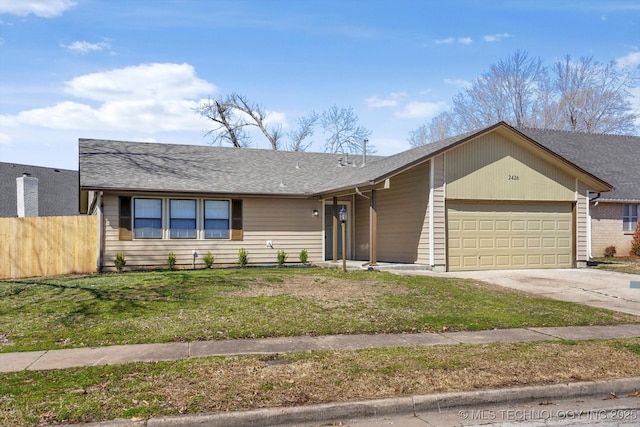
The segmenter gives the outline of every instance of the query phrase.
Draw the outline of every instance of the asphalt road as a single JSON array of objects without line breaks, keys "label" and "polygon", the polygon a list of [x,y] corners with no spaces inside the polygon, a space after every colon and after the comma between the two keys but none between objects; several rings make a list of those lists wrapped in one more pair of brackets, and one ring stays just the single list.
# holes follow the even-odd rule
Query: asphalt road
[{"label": "asphalt road", "polygon": [[428,412],[411,415],[388,416],[379,418],[338,420],[330,424],[309,424],[308,427],[323,425],[354,427],[377,427],[400,426],[404,427],[489,426],[513,427],[572,426],[614,426],[637,427],[640,423],[640,397],[626,396],[597,395],[597,396],[555,400],[539,400],[513,405],[490,405],[450,408],[437,412]]}]

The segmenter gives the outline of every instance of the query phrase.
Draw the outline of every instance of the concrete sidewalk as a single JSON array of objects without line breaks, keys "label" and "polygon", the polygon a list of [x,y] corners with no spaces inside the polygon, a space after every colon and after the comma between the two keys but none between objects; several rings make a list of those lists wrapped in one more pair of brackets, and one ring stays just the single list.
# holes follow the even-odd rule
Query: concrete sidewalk
[{"label": "concrete sidewalk", "polygon": [[470,332],[358,335],[341,335],[310,337],[294,337],[170,343],[126,345],[11,353],[0,353],[0,372],[14,372],[24,370],[43,370],[137,362],[165,361],[193,357],[284,353],[314,350],[348,350],[370,348],[444,345],[461,344],[479,344],[495,342],[517,342],[555,340],[580,340],[640,337],[640,324],[610,326],[546,327],[537,328],[493,330]]}]

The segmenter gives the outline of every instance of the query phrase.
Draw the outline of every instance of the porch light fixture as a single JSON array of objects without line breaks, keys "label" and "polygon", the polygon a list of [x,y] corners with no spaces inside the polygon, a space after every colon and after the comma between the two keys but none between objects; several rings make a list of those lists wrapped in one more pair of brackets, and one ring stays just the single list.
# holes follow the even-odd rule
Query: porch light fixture
[{"label": "porch light fixture", "polygon": [[346,272],[346,237],[345,226],[347,219],[347,212],[344,206],[339,210],[339,219],[341,223],[342,233],[342,249],[343,267],[342,265],[343,272]]},{"label": "porch light fixture", "polygon": [[339,214],[339,218],[340,222],[344,225],[347,221],[347,212],[344,206],[340,209]]},{"label": "porch light fixture", "polygon": [[318,217],[319,215],[319,211],[317,209],[313,209],[312,214],[313,217]]}]

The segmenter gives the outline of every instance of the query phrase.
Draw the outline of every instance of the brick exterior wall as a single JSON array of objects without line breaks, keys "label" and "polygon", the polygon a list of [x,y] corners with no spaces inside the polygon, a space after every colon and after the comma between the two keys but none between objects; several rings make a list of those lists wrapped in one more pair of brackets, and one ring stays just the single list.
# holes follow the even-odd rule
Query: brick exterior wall
[{"label": "brick exterior wall", "polygon": [[601,202],[596,206],[592,203],[590,207],[591,215],[591,248],[593,257],[603,257],[605,248],[612,245],[616,247],[617,256],[628,256],[631,249],[631,244],[633,236],[633,231],[623,231],[623,204],[619,203],[607,203]]}]

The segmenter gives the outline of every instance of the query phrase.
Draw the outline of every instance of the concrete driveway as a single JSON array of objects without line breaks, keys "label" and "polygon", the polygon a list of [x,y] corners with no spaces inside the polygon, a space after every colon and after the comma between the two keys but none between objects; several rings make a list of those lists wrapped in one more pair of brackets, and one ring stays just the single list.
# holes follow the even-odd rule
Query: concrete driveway
[{"label": "concrete driveway", "polygon": [[539,295],[559,300],[568,301],[622,312],[640,316],[640,288],[631,288],[630,281],[640,281],[640,275],[613,272],[584,268],[580,269],[517,270],[501,270],[441,273],[435,273],[428,271],[394,271],[398,274],[423,275],[467,278],[490,283]]}]

